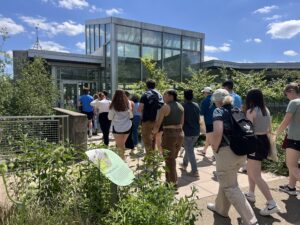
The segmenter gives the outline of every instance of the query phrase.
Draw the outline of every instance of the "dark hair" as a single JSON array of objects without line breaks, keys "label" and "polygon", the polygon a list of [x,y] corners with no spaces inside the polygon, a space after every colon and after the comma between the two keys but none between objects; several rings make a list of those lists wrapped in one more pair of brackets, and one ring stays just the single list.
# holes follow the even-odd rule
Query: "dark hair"
[{"label": "dark hair", "polygon": [[189,89],[188,90],[184,90],[184,97],[187,101],[191,101],[193,98],[193,90]]},{"label": "dark hair", "polygon": [[146,83],[146,85],[148,89],[155,89],[156,83],[155,81],[150,79],[151,80],[147,80]]},{"label": "dark hair", "polygon": [[89,90],[91,90],[87,87],[84,87],[83,90],[83,94],[85,95],[89,94]]},{"label": "dark hair", "polygon": [[264,100],[263,94],[261,90],[259,89],[250,89],[252,90],[248,91],[246,98],[246,110],[250,109],[250,112],[252,112],[256,106],[257,107],[261,109],[263,116],[267,116],[267,111]]},{"label": "dark hair", "polygon": [[125,95],[129,98],[131,94],[127,91],[125,91]]},{"label": "dark hair", "polygon": [[105,96],[103,92],[99,92],[98,95],[100,99],[103,99],[104,95]]},{"label": "dark hair", "polygon": [[131,98],[131,99],[134,103],[138,103],[139,101],[139,97],[135,95],[134,94]]},{"label": "dark hair", "polygon": [[232,80],[225,80],[227,81],[223,82],[222,87],[227,87],[229,90],[233,90],[234,84]]},{"label": "dark hair", "polygon": [[110,105],[110,109],[114,109],[116,111],[120,112],[125,111],[129,109],[129,102],[126,96],[124,91],[122,90],[116,90],[111,103]]},{"label": "dark hair", "polygon": [[293,82],[291,83],[290,83],[285,86],[284,93],[289,92],[292,90],[296,92],[298,94],[300,94],[300,84]]},{"label": "dark hair", "polygon": [[169,95],[173,96],[173,100],[176,101],[178,101],[177,95],[178,97],[176,90],[172,89],[170,89],[165,92],[165,93]]},{"label": "dark hair", "polygon": [[107,98],[109,94],[106,90],[103,90],[102,92]]},{"label": "dark hair", "polygon": [[93,97],[94,100],[99,98],[99,95],[98,94],[94,94]]}]

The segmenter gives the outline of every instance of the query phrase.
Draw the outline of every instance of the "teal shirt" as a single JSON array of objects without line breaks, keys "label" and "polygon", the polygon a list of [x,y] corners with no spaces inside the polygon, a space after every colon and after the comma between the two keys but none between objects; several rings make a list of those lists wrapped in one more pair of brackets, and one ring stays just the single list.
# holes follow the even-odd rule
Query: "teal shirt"
[{"label": "teal shirt", "polygon": [[300,141],[300,98],[296,99],[295,99],[289,102],[286,112],[292,114],[292,118],[289,124],[288,129],[288,139],[299,141]]}]

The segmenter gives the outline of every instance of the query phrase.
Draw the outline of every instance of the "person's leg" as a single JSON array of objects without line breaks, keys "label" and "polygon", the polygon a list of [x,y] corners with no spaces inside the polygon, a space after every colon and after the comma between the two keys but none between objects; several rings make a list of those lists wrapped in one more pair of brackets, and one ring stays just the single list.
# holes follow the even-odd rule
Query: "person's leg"
[{"label": "person's leg", "polygon": [[100,126],[102,131],[104,144],[107,145],[109,145],[109,135],[110,125],[110,121],[108,119],[108,113],[103,113],[99,114],[99,116]]},{"label": "person's leg", "polygon": [[163,132],[161,131],[157,133],[155,139],[155,143],[156,147],[159,151],[162,155],[163,150],[162,147],[162,138]]},{"label": "person's leg", "polygon": [[[288,148],[286,150],[286,163],[289,170],[289,173],[292,178],[292,182],[296,181],[300,181],[300,170],[298,166],[298,162],[300,158],[300,151],[294,150],[296,149]],[[296,187],[295,186],[295,184],[293,187],[289,186],[292,188]]]},{"label": "person's leg", "polygon": [[134,116],[133,123],[132,132],[133,138],[133,142],[135,146],[138,144],[138,130],[140,122],[140,116]]},{"label": "person's leg", "polygon": [[119,156],[124,160],[125,160],[125,143],[128,136],[128,134],[115,134],[114,132],[115,143],[116,141],[116,147],[117,147],[119,152]]},{"label": "person's leg", "polygon": [[191,164],[193,174],[194,173],[196,173],[198,171],[197,166],[197,164],[194,151],[194,146],[198,139],[198,136],[193,136],[189,137],[184,137],[184,146],[186,159],[187,161],[183,163],[185,164],[186,166],[189,161]]},{"label": "person's leg", "polygon": [[[247,169],[248,173],[248,175],[254,182],[254,184],[256,184],[262,193],[265,197],[267,201],[269,201],[273,200],[269,187],[261,175],[261,161],[256,160],[248,159]],[[253,194],[254,192],[254,188],[251,190],[250,190]]]},{"label": "person's leg", "polygon": [[153,122],[147,121],[149,122],[143,122],[142,125],[142,137],[144,145],[146,152],[147,156],[148,155],[153,151],[154,151],[155,147],[154,145],[155,141],[155,137],[153,137],[152,132],[152,131],[154,127],[154,122]]}]

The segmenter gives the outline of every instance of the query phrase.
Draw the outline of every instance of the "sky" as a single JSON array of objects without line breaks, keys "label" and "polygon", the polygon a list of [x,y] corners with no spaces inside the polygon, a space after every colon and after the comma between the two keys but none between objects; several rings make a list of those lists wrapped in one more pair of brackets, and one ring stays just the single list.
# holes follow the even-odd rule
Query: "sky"
[{"label": "sky", "polygon": [[35,26],[39,25],[39,37],[42,48],[48,50],[85,54],[84,29],[85,20],[113,16],[177,28],[205,33],[205,60],[215,59],[239,62],[291,62],[300,61],[300,1],[296,0],[167,0],[0,0],[0,29],[5,28],[8,33],[9,37],[4,44],[4,50],[11,54],[11,50],[24,50],[32,47],[36,39]]}]

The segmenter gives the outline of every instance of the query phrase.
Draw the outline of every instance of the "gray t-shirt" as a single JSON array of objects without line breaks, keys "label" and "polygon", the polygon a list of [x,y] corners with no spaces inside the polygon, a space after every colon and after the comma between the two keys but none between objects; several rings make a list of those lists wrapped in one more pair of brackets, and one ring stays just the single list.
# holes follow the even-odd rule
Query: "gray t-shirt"
[{"label": "gray t-shirt", "polygon": [[288,127],[288,139],[299,141],[300,141],[300,98],[299,98],[289,102],[286,112],[292,114],[292,118]]}]

